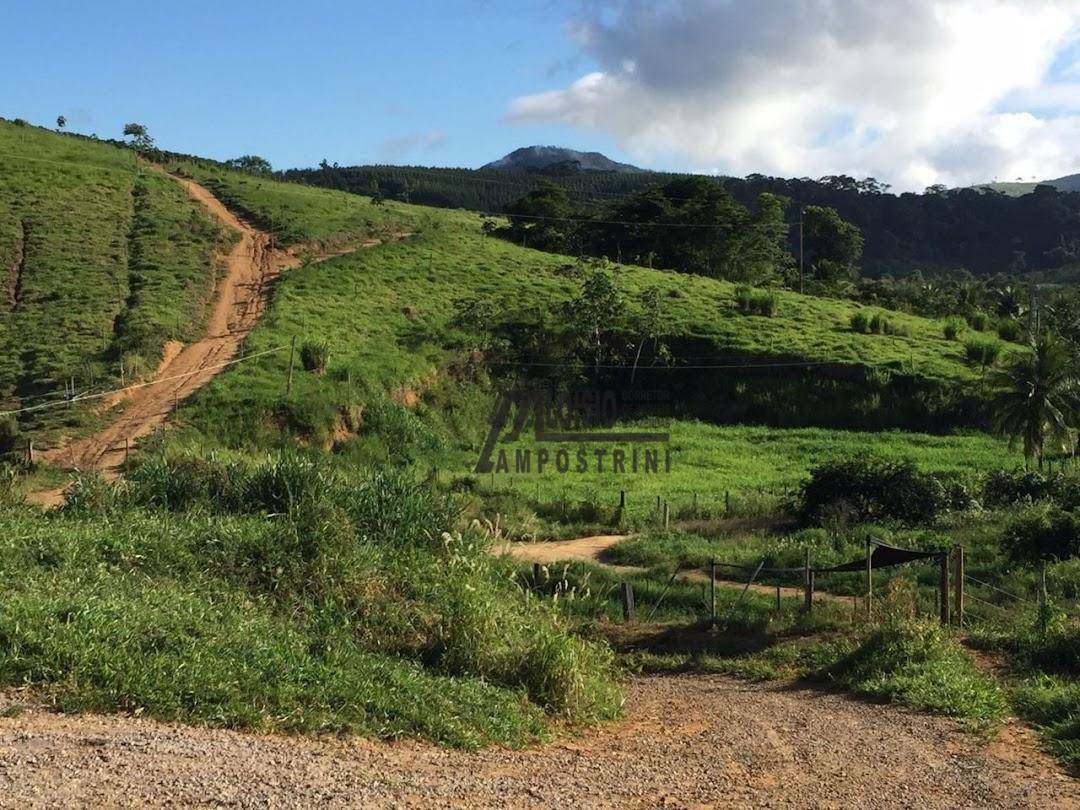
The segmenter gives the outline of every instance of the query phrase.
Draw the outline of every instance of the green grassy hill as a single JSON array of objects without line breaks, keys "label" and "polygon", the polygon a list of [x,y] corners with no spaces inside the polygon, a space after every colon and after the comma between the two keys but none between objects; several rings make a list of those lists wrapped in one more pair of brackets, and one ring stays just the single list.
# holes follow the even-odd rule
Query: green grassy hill
[{"label": "green grassy hill", "polygon": [[[294,270],[280,280],[272,305],[247,342],[250,353],[321,340],[330,348],[325,373],[306,373],[297,362],[291,397],[285,393],[289,351],[267,354],[216,379],[185,407],[174,445],[203,452],[227,447],[245,451],[294,443],[330,449],[345,463],[364,465],[392,458],[438,468],[444,480],[470,475],[495,401],[489,374],[462,373],[457,363],[473,343],[459,322],[456,301],[475,296],[489,299],[508,309],[527,303],[551,309],[572,295],[576,283],[561,271],[571,260],[483,236],[477,215],[391,203],[377,206],[361,196],[285,184],[192,164],[174,166],[211,188],[239,210],[275,226],[282,242],[301,243],[390,231],[409,236]],[[734,355],[761,359],[796,358],[893,373],[916,385],[975,388],[981,373],[965,361],[963,343],[945,339],[942,322],[899,313],[887,313],[904,335],[871,335],[852,332],[849,318],[861,307],[851,302],[781,292],[775,317],[743,316],[735,307],[735,286],[724,281],[627,266],[621,279],[631,300],[648,286],[662,290],[664,332],[712,355],[683,363],[706,363]],[[794,485],[816,461],[839,452],[872,447],[892,457],[912,456],[934,470],[989,469],[1016,457],[1001,440],[983,436],[936,436],[898,431],[874,433],[819,429],[780,431],[738,426],[716,427],[689,418],[670,425],[677,459],[672,476],[624,481],[595,471],[579,476],[504,477],[481,482],[492,498],[511,487],[535,502],[615,503],[622,487],[634,491],[634,511],[645,513],[658,494],[678,505],[696,496],[717,503],[726,493],[778,493]],[[739,369],[701,370],[692,367],[680,376],[702,385],[708,376],[737,377]],[[869,394],[868,408],[889,398],[887,390]],[[658,386],[680,375],[678,370],[655,374]],[[797,391],[783,407],[801,408]]]},{"label": "green grassy hill", "polygon": [[[195,160],[167,166],[204,184],[232,208],[273,233],[279,245],[345,248],[376,239],[384,243],[293,271],[281,280],[271,307],[245,347],[251,352],[283,346],[293,340],[326,343],[332,356],[326,374],[297,373],[292,397],[283,398],[289,352],[279,352],[238,367],[218,379],[184,412],[185,438],[206,446],[268,446],[288,436],[325,447],[341,445],[368,403],[428,395],[416,413],[456,451],[471,454],[491,403],[491,381],[464,386],[447,371],[472,343],[457,314],[460,300],[471,297],[487,299],[497,308],[555,309],[575,292],[575,282],[564,270],[573,261],[484,236],[478,215],[391,202],[377,206],[367,197],[254,177]],[[174,181],[118,147],[4,122],[0,126],[0,268],[6,268],[5,318],[0,319],[0,397],[7,408],[55,399],[72,377],[79,392],[118,386],[122,361],[128,376],[153,369],[165,340],[190,341],[200,333],[213,287],[216,254],[230,239]],[[723,379],[740,386],[738,370],[697,370],[694,365],[738,362],[808,361],[856,371],[874,387],[893,377],[921,392],[970,387],[982,373],[966,361],[963,340],[946,340],[941,321],[884,311],[896,334],[861,334],[849,325],[854,314],[880,312],[846,301],[776,291],[777,311],[772,318],[739,313],[735,286],[725,281],[627,266],[619,277],[632,311],[647,288],[659,289],[664,336],[676,347],[675,371],[650,378],[654,384],[704,387],[715,400],[732,399],[732,391],[709,388]],[[87,429],[96,419],[89,409],[60,407],[24,415],[22,429],[51,436]],[[801,384],[788,379],[782,402],[766,390],[772,412],[803,408]],[[455,453],[428,453],[435,463],[459,463]],[[829,408],[830,389],[818,393],[820,411]],[[889,385],[868,397],[893,399]],[[789,374],[815,376],[817,366]],[[813,415],[795,424],[817,424]]]},{"label": "green grassy hill", "polygon": [[[213,296],[216,252],[231,239],[173,180],[137,163],[133,152],[36,128],[0,122],[0,347],[0,410],[38,403],[61,394],[71,379],[79,392],[119,385],[121,359],[125,362],[128,378],[155,368],[166,340],[189,341],[200,335]],[[26,427],[51,430],[82,425],[88,417],[84,409],[38,411],[24,416]]]}]

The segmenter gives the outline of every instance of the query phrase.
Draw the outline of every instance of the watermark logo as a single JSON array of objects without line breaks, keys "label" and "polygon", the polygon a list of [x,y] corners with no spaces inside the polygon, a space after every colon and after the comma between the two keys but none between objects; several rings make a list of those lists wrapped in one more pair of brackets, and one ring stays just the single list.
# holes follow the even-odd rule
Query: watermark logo
[{"label": "watermark logo", "polygon": [[522,389],[503,394],[499,397],[482,450],[474,471],[478,473],[541,474],[553,472],[563,474],[596,472],[618,474],[658,473],[670,471],[672,460],[668,432],[618,427],[620,421],[670,415],[670,398],[666,392],[640,389],[586,388],[554,393],[546,390]]}]

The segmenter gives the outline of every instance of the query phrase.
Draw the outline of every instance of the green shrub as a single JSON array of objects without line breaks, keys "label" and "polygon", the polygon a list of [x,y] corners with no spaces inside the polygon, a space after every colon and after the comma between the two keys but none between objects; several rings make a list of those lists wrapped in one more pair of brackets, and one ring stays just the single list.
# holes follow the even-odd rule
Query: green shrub
[{"label": "green shrub", "polygon": [[910,525],[932,522],[949,508],[949,496],[943,484],[932,475],[920,472],[911,460],[889,460],[865,454],[829,461],[814,467],[799,493],[799,512],[805,520],[820,521],[839,510],[858,522],[893,520]]},{"label": "green shrub", "polygon": [[777,313],[778,299],[775,293],[769,290],[756,289],[746,285],[738,285],[735,290],[735,300],[738,311],[743,314],[771,317]]},{"label": "green shrub", "polygon": [[0,465],[6,462],[10,463],[17,460],[20,441],[20,431],[18,421],[12,416],[0,417]]},{"label": "green shrub", "polygon": [[1017,504],[1028,503],[1048,498],[1054,493],[1054,482],[1046,475],[1041,472],[1023,469],[995,470],[986,475],[983,486],[983,501],[986,506],[994,508],[1012,506]]},{"label": "green shrub", "polygon": [[858,310],[850,316],[850,327],[853,332],[864,334],[870,332],[870,319],[863,310]]},{"label": "green shrub", "polygon": [[64,501],[61,507],[61,511],[68,514],[83,515],[100,515],[110,513],[122,505],[124,498],[122,486],[107,481],[99,472],[78,473],[64,492]]},{"label": "green shrub", "polygon": [[1051,504],[1040,504],[1026,509],[1009,520],[1002,533],[1002,545],[1009,557],[1019,562],[1031,563],[1043,560],[1062,560],[1080,556],[1080,517]]},{"label": "green shrub", "polygon": [[850,329],[854,332],[864,334],[893,335],[901,335],[906,334],[906,330],[889,320],[887,316],[879,311],[869,315],[865,310],[859,310],[852,314],[849,320]]},{"label": "green shrub", "polygon": [[190,456],[174,457],[150,456],[130,470],[127,476],[127,494],[131,502],[147,507],[177,510],[184,510],[200,504],[226,510],[242,509],[243,489],[248,472],[237,464],[221,464],[215,458],[203,459]]},{"label": "green shrub", "polygon": [[325,341],[307,341],[301,346],[300,357],[303,368],[307,371],[321,375],[326,369],[329,361],[330,347],[329,343]]},{"label": "green shrub", "polygon": [[19,475],[15,467],[0,465],[0,510],[19,508],[25,504],[25,499],[20,484]]},{"label": "green shrub", "polygon": [[965,326],[965,322],[959,318],[950,318],[945,323],[943,329],[943,333],[946,340],[952,341],[957,339],[962,332]]},{"label": "green shrub", "polygon": [[1007,319],[1002,321],[998,324],[997,331],[998,335],[1002,340],[1015,343],[1021,340],[1023,333],[1023,329],[1020,323],[1014,319]]},{"label": "green shrub", "polygon": [[1006,713],[1005,698],[989,677],[981,673],[964,651],[936,622],[904,618],[894,615],[870,632],[856,649],[842,660],[825,668],[822,674],[858,694],[902,703],[915,709],[956,717],[976,728],[988,728],[999,722]]},{"label": "green shrub", "polygon": [[989,319],[985,312],[975,311],[967,316],[967,323],[974,331],[983,332],[989,327]]},{"label": "green shrub", "polygon": [[996,339],[979,336],[974,336],[965,341],[965,356],[970,363],[985,367],[993,365],[1001,354],[1001,343]]},{"label": "green shrub", "polygon": [[299,506],[313,503],[325,499],[335,486],[335,476],[326,463],[294,453],[283,453],[252,469],[245,483],[243,494],[243,506],[246,511],[264,511],[270,513],[287,513]]},{"label": "green shrub", "polygon": [[126,352],[122,355],[121,362],[125,377],[125,381],[129,383],[145,376],[150,373],[151,369],[143,356],[136,352]]}]

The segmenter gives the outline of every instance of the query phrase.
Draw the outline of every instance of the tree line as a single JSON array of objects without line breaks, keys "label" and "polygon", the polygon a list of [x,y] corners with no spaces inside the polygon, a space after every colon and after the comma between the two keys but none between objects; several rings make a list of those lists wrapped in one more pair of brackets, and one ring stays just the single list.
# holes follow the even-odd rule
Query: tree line
[{"label": "tree line", "polygon": [[[377,189],[385,197],[421,204],[501,214],[546,182],[561,186],[574,205],[609,202],[658,186],[695,177],[725,189],[742,206],[753,207],[763,192],[790,200],[791,221],[800,206],[832,207],[841,218],[857,226],[864,240],[861,262],[864,275],[907,274],[917,269],[927,274],[964,269],[977,276],[1063,269],[1080,262],[1080,193],[1039,186],[1030,194],[1014,198],[989,189],[946,189],[938,185],[920,193],[891,194],[887,186],[871,178],[860,180],[845,175],[790,179],[753,175],[741,179],[657,173],[621,173],[556,169],[549,172],[382,166],[343,167],[324,162],[317,168],[288,170],[277,174],[283,179],[365,194]],[[791,253],[797,248],[795,232],[787,240]]]}]

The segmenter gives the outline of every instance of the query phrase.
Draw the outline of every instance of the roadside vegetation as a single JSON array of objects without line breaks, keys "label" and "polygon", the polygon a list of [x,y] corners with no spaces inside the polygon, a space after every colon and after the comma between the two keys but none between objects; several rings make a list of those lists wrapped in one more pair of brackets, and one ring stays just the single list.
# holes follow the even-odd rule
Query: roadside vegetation
[{"label": "roadside vegetation", "polygon": [[298,731],[355,731],[383,736],[424,736],[454,745],[525,744],[547,736],[547,717],[588,723],[615,717],[622,706],[608,652],[569,633],[557,613],[513,586],[501,563],[486,553],[490,536],[478,527],[457,528],[453,502],[390,467],[347,482],[318,462],[282,455],[251,466],[213,462],[149,462],[118,486],[90,477],[76,481],[60,511],[46,516],[17,510],[0,513],[4,539],[0,554],[5,609],[0,614],[0,683],[38,688],[62,710],[131,711],[169,720]]}]

